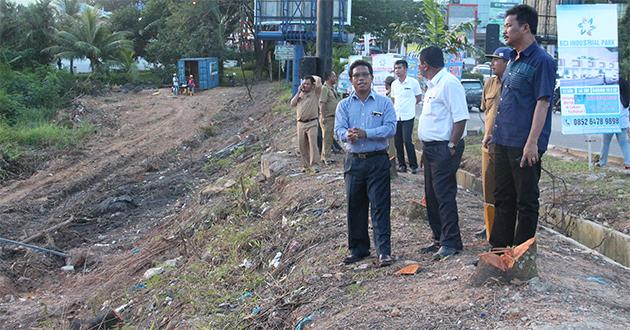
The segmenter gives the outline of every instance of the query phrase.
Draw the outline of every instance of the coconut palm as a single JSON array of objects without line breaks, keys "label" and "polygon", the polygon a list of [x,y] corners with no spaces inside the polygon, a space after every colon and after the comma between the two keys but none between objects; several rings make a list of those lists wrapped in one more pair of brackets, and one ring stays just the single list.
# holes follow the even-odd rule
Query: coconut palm
[{"label": "coconut palm", "polygon": [[50,52],[57,58],[89,58],[92,71],[98,71],[103,69],[102,64],[106,61],[117,61],[121,50],[133,50],[133,45],[132,41],[126,38],[131,34],[125,31],[111,32],[107,21],[101,17],[100,10],[90,7],[86,7],[77,20],[67,28],[57,31],[56,36],[56,45],[45,49]]}]

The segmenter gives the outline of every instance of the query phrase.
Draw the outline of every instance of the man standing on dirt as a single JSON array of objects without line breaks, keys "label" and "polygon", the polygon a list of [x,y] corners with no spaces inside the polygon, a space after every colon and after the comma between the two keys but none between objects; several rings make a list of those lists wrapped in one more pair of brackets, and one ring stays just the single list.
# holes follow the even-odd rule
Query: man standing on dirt
[{"label": "man standing on dirt", "polygon": [[332,161],[331,154],[334,139],[334,132],[335,113],[337,105],[340,99],[335,89],[335,85],[337,81],[337,77],[335,72],[326,73],[325,78],[326,80],[323,86],[319,100],[320,114],[319,119],[323,137],[321,155],[322,161],[325,165],[329,165]]},{"label": "man standing on dirt", "polygon": [[354,91],[337,105],[335,121],[335,133],[341,142],[345,142],[348,150],[344,165],[344,174],[347,202],[348,242],[350,253],[343,261],[348,264],[357,262],[370,255],[370,244],[368,230],[368,208],[371,214],[374,242],[377,250],[379,266],[387,266],[393,263],[391,255],[391,236],[390,219],[391,193],[389,168],[390,164],[387,152],[389,138],[395,134],[396,116],[390,99],[372,90],[373,70],[370,63],[362,60],[357,60],[349,67],[349,74]]},{"label": "man standing on dirt", "polygon": [[422,112],[419,119],[418,136],[423,145],[422,161],[424,165],[425,191],[428,221],[432,231],[434,243],[420,250],[424,253],[436,252],[432,255],[434,260],[441,260],[457,253],[463,249],[458,220],[458,215],[456,199],[457,189],[456,175],[464,149],[464,138],[466,134],[466,122],[469,118],[465,90],[459,80],[444,68],[444,58],[442,50],[434,45],[420,51],[420,62],[419,67],[423,76],[428,79],[428,88],[425,94]]},{"label": "man standing on dirt", "polygon": [[417,80],[407,76],[408,63],[404,60],[396,60],[394,67],[394,73],[399,78],[392,82],[390,96],[393,100],[397,121],[395,140],[396,151],[398,163],[398,172],[406,172],[407,168],[405,158],[405,150],[406,150],[410,168],[412,174],[416,174],[418,170],[417,158],[415,152],[415,147],[412,141],[412,133],[415,119],[416,109],[416,104],[421,101],[422,90]]},{"label": "man standing on dirt", "polygon": [[485,238],[489,237],[494,221],[494,191],[495,187],[494,172],[494,143],[491,143],[495,119],[501,95],[502,77],[509,60],[509,55],[512,50],[508,47],[499,47],[491,54],[485,56],[491,59],[491,67],[494,74],[485,84],[482,95],[481,106],[481,111],[485,112],[485,123],[484,136],[482,142],[482,167],[481,171],[483,188],[484,204],[484,217],[485,229],[477,233],[478,237]]},{"label": "man standing on dirt", "polygon": [[492,246],[497,248],[518,245],[535,236],[538,221],[539,197],[538,183],[541,171],[541,156],[546,151],[551,130],[551,114],[550,107],[554,91],[556,67],[552,58],[534,41],[538,23],[538,16],[535,9],[527,5],[519,5],[507,10],[504,27],[504,37],[506,44],[514,48],[504,75],[502,93],[493,131],[492,140],[495,144],[495,219],[489,241]]},{"label": "man standing on dirt", "polygon": [[320,172],[318,167],[320,160],[319,150],[317,144],[319,108],[319,98],[322,86],[320,77],[308,75],[304,77],[298,91],[291,101],[291,106],[296,108],[298,144],[303,163],[303,172],[311,172],[309,171]]}]

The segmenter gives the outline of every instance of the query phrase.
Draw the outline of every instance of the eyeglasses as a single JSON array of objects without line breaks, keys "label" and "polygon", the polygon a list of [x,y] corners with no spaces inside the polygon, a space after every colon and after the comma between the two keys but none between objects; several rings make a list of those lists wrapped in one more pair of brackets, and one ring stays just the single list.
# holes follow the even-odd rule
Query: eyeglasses
[{"label": "eyeglasses", "polygon": [[352,76],[352,78],[366,78],[372,75],[368,72],[361,72],[359,73],[354,73]]}]

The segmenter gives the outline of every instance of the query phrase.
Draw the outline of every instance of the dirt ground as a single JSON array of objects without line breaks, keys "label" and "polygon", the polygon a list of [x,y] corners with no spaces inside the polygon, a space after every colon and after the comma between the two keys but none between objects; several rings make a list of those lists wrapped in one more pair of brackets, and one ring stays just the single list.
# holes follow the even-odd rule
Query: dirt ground
[{"label": "dirt ground", "polygon": [[[99,131],[80,149],[52,159],[27,179],[8,182],[0,188],[0,237],[23,240],[62,221],[73,219],[70,224],[35,239],[31,243],[68,252],[76,272],[62,272],[64,260],[5,246],[0,261],[0,328],[68,328],[73,320],[90,318],[104,308],[124,306],[119,313],[129,329],[161,328],[172,329],[294,328],[298,322],[311,329],[413,328],[428,329],[583,329],[630,329],[630,271],[549,231],[539,230],[538,278],[525,284],[490,284],[476,289],[467,284],[478,255],[489,247],[472,234],[483,226],[481,196],[461,189],[457,197],[465,251],[439,263],[418,252],[428,241],[430,230],[421,213],[410,212],[410,205],[419,200],[424,183],[421,175],[403,174],[392,181],[392,243],[397,262],[388,268],[375,268],[373,258],[349,267],[340,263],[346,252],[345,202],[342,167],[343,155],[334,155],[337,162],[316,174],[302,174],[296,148],[294,120],[287,107],[273,103],[284,94],[280,85],[264,83],[253,87],[251,103],[244,88],[218,88],[190,97],[171,98],[166,90],[155,96],[150,90],[135,94],[113,93],[104,97],[81,99],[87,120],[95,121]],[[277,158],[272,177],[265,180],[259,173],[261,154]],[[414,276],[400,277],[393,273],[411,261],[421,264],[421,271]],[[147,278],[144,271],[161,266],[163,273]],[[280,253],[277,264],[271,262]]]}]

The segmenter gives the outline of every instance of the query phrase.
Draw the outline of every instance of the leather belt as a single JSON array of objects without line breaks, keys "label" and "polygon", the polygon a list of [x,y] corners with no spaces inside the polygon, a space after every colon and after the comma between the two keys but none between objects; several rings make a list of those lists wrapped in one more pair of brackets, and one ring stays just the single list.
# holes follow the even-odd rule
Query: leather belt
[{"label": "leather belt", "polygon": [[380,150],[378,151],[369,152],[363,153],[355,153],[351,152],[350,155],[357,158],[365,159],[377,156],[385,155],[386,157],[388,154],[386,150]]},{"label": "leather belt", "polygon": [[298,119],[297,121],[303,123],[311,122],[312,121],[317,120],[317,118],[312,118],[314,119],[302,120]]},{"label": "leather belt", "polygon": [[422,144],[428,146],[440,145],[444,144],[448,144],[450,142],[448,141],[422,141]]}]

